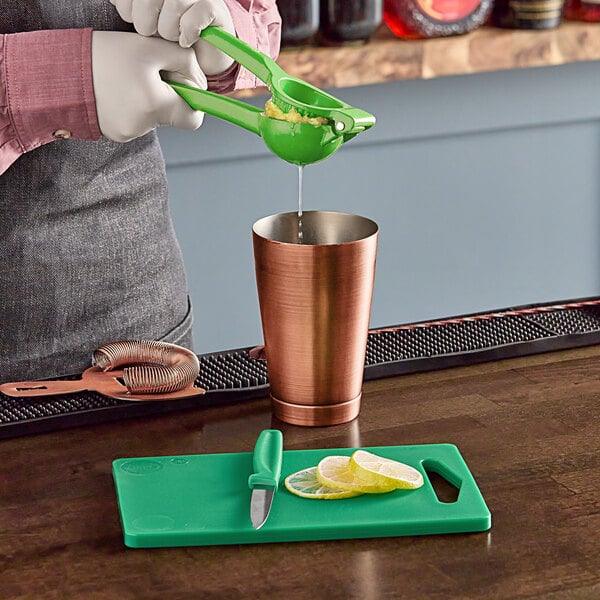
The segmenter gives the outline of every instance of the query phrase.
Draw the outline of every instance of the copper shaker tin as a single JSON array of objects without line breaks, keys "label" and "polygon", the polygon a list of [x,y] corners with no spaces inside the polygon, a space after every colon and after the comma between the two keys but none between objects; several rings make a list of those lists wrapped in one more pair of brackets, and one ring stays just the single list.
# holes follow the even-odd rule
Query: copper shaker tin
[{"label": "copper shaker tin", "polygon": [[253,225],[253,241],[257,286],[274,417],[291,424],[319,426],[339,424],[353,420],[359,415],[375,269],[378,229],[375,222],[360,216],[338,212],[306,211],[300,218],[296,212],[277,214],[260,219]]}]

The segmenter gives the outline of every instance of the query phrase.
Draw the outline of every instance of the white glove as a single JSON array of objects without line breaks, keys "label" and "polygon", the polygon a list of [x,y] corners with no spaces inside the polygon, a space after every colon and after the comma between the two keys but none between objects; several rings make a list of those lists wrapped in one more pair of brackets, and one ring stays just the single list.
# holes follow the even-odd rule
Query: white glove
[{"label": "white glove", "polygon": [[235,61],[204,40],[199,40],[199,33],[209,25],[218,26],[235,35],[235,30],[229,10],[223,0],[110,0],[123,20],[133,24],[137,32],[144,36],[152,36],[156,34],[167,40],[176,41],[184,48],[193,47],[202,70],[208,75],[215,75],[228,69]]},{"label": "white glove", "polygon": [[207,88],[206,78],[198,64],[193,50],[185,49],[159,38],[149,38],[140,36],[135,33],[107,31],[94,31],[92,37],[92,75],[99,126],[103,135],[114,141],[125,142],[145,134],[161,125],[171,125],[181,129],[194,130],[202,125],[204,113],[192,109],[161,77],[203,89]]}]

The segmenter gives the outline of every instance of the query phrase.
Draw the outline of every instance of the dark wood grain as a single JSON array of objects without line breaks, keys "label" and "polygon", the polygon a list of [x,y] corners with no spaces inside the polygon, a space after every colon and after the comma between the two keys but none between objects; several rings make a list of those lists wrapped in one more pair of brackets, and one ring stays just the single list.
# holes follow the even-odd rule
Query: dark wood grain
[{"label": "dark wood grain", "polygon": [[[496,599],[541,598],[553,600],[600,599],[600,348],[593,348],[369,382],[365,385],[362,415],[351,424],[328,428],[303,428],[272,423],[267,399],[238,405],[88,427],[0,442],[0,598],[71,599],[149,598],[188,599],[268,598],[419,599]],[[127,549],[123,543],[111,473],[111,461],[119,457],[250,451],[260,430],[276,425],[283,429],[285,449],[451,442],[457,445],[471,468],[493,514],[493,529],[484,533],[298,543],[140,550]]]}]

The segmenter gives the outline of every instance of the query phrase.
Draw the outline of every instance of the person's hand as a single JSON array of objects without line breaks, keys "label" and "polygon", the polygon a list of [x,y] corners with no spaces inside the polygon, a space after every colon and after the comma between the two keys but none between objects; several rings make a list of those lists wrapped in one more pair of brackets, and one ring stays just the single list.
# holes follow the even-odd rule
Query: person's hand
[{"label": "person's hand", "polygon": [[215,75],[228,69],[233,63],[232,59],[199,37],[202,30],[209,26],[218,26],[235,35],[234,25],[228,9],[223,0],[110,0],[123,20],[133,24],[137,32],[145,37],[157,35],[169,41],[175,41],[185,48],[193,46],[200,66],[206,75]]},{"label": "person's hand", "polygon": [[202,125],[204,113],[192,109],[161,77],[203,89],[207,88],[206,78],[199,66],[193,49],[185,49],[159,38],[149,38],[140,36],[135,33],[106,31],[94,31],[92,35],[92,75],[99,126],[103,135],[116,142],[125,142],[145,134],[161,125],[171,125],[181,129],[194,130]]}]

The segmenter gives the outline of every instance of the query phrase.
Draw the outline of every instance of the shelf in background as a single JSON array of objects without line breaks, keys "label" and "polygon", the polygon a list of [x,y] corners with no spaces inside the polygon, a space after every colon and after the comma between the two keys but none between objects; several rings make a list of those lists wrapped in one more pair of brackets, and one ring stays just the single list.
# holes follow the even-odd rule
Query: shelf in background
[{"label": "shelf in background", "polygon": [[[425,79],[454,75],[472,74],[492,71],[550,66],[583,61],[600,60],[600,23],[564,22],[555,30],[517,30],[483,27],[465,35],[423,40],[402,40],[394,36],[386,26],[382,26],[375,36],[367,44],[340,46],[314,46],[282,50],[278,62],[284,70],[322,88],[340,88],[376,84],[400,80]],[[255,90],[238,93],[240,97],[267,93],[264,87]]]}]

